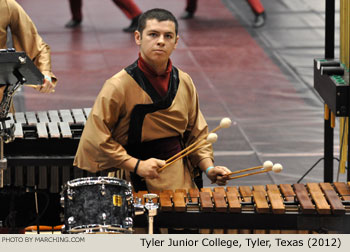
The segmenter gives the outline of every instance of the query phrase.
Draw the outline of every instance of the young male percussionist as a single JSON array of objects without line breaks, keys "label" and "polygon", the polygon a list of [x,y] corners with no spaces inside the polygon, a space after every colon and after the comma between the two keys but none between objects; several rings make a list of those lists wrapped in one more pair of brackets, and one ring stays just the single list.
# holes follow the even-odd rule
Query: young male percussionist
[{"label": "young male percussionist", "polygon": [[173,66],[169,57],[178,44],[178,23],[173,14],[163,9],[151,9],[140,16],[138,28],[134,35],[136,43],[139,47],[139,56],[136,61],[106,81],[95,102],[85,126],[75,158],[74,165],[80,168],[94,172],[115,167],[121,168],[130,174],[135,191],[142,190],[187,189],[196,187],[193,179],[199,171],[203,171],[211,181],[215,182],[219,185],[225,185],[227,179],[224,175],[231,171],[225,167],[213,165],[213,151],[210,144],[205,144],[188,156],[188,160],[182,159],[158,173],[157,169],[165,165],[165,160],[171,157],[182,149],[208,133],[208,127],[199,107],[198,95],[192,80],[188,74]]}]

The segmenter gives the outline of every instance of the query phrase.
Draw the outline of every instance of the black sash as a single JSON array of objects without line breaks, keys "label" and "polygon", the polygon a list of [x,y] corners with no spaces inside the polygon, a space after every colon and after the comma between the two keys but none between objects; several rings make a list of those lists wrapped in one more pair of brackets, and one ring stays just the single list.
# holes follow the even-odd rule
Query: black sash
[{"label": "black sash", "polygon": [[[170,107],[176,95],[179,84],[178,68],[173,67],[170,76],[168,90],[166,96],[162,97],[157,92],[141,70],[137,67],[137,60],[131,65],[124,69],[152,99],[153,103],[149,104],[138,104],[134,106],[130,118],[127,146],[124,146],[130,156],[144,160],[151,158],[157,158],[165,160],[169,158],[181,150],[181,139],[179,136],[160,139],[148,142],[141,143],[142,128],[144,119],[147,114],[155,112],[159,110],[166,109]],[[147,190],[145,180],[136,174],[131,173],[130,176],[135,191],[143,190]]]},{"label": "black sash", "polygon": [[[166,160],[182,150],[182,145],[180,136],[175,136],[177,137],[172,137],[159,139],[147,142],[143,142],[139,144],[135,145],[126,146],[125,149],[127,150],[128,154],[134,157],[139,159],[144,160],[151,158],[156,158]],[[136,174],[131,172],[130,175],[131,181],[136,192],[142,190],[147,190],[146,184],[144,179]]]}]

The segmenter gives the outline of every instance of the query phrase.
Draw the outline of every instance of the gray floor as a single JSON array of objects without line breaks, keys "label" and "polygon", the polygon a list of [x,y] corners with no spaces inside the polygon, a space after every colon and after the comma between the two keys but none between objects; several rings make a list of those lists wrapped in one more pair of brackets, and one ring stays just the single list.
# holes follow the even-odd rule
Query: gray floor
[{"label": "gray floor", "polygon": [[[267,22],[264,27],[257,29],[250,28],[254,17],[245,1],[229,0],[221,0],[240,22],[264,49],[286,76],[288,81],[279,83],[274,76],[270,76],[272,83],[270,89],[258,88],[251,90],[255,95],[264,97],[269,102],[251,104],[243,108],[231,108],[229,104],[223,104],[231,118],[234,118],[235,124],[232,128],[226,129],[215,147],[216,163],[230,164],[232,170],[242,169],[260,164],[267,160],[281,163],[284,168],[283,172],[276,174],[262,174],[230,181],[229,185],[252,185],[274,183],[295,183],[315,164],[323,157],[323,102],[313,88],[313,58],[324,58],[325,1],[313,0],[262,0],[267,14]],[[301,182],[323,182],[323,161],[320,161],[315,167]],[[336,30],[335,41],[336,45],[335,56],[339,55],[339,4],[336,0]],[[335,131],[335,157],[339,156],[338,137],[338,127]],[[334,178],[337,178],[338,161],[334,162]],[[219,123],[219,119],[208,121],[212,127]],[[339,180],[343,182],[346,178],[346,174],[339,174]],[[261,106],[265,106],[269,113],[262,113]],[[219,143],[222,138],[225,143]],[[231,143],[235,145],[229,147]]]}]

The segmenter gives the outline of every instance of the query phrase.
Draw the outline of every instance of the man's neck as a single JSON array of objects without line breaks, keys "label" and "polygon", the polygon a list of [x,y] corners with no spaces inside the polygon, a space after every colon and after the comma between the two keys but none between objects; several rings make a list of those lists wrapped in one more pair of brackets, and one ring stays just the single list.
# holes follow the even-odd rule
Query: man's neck
[{"label": "man's neck", "polygon": [[154,62],[149,60],[145,57],[142,57],[142,55],[140,55],[145,63],[158,75],[160,75],[164,74],[166,70],[168,65],[168,61],[164,62],[154,63]]}]

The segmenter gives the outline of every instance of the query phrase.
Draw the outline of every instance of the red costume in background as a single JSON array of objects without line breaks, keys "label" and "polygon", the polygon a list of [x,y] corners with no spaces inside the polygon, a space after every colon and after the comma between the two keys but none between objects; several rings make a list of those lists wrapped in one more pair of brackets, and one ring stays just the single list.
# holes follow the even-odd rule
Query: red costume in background
[{"label": "red costume in background", "polygon": [[[246,0],[255,15],[255,20],[253,24],[253,27],[257,28],[263,26],[265,22],[266,17],[265,10],[260,0]],[[194,17],[194,14],[197,8],[197,1],[199,0],[187,0],[186,5],[185,11],[181,16],[180,18],[185,19],[190,19]]]},{"label": "red costume in background", "polygon": [[[142,13],[142,12],[134,2],[133,0],[113,0],[113,1],[121,10],[127,17],[129,19],[132,21],[129,27],[123,28],[123,31],[128,32],[134,32],[136,29],[138,25],[138,18]],[[68,28],[74,28],[79,26],[82,21],[83,17],[82,10],[82,0],[69,0],[70,10],[71,10],[72,18],[65,26]]]},{"label": "red costume in background", "polygon": [[[112,0],[123,12],[129,19],[132,19],[140,15],[142,12],[134,2],[133,0]],[[73,20],[81,21],[82,19],[82,0],[69,0],[69,2]]]}]

